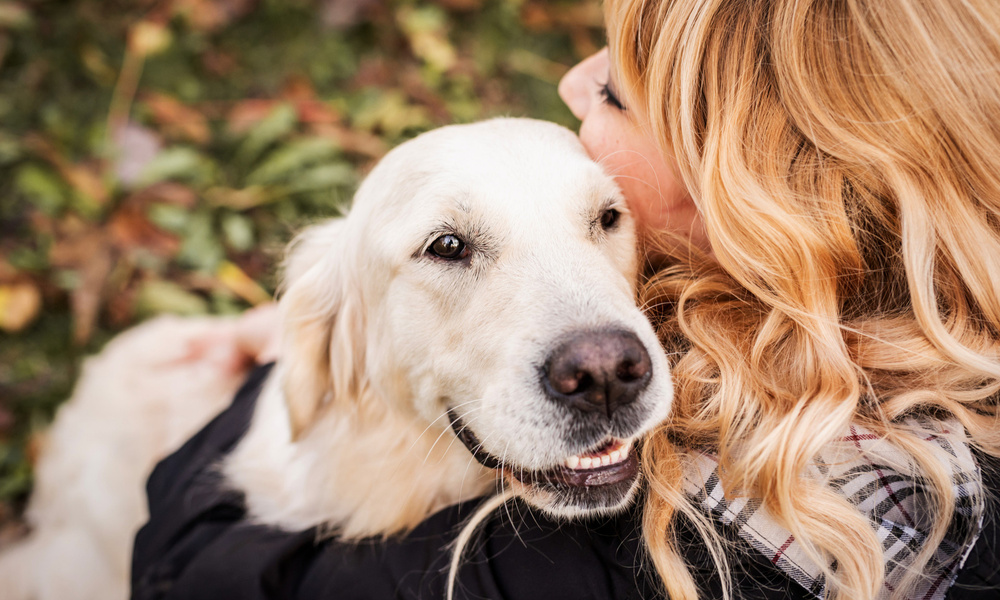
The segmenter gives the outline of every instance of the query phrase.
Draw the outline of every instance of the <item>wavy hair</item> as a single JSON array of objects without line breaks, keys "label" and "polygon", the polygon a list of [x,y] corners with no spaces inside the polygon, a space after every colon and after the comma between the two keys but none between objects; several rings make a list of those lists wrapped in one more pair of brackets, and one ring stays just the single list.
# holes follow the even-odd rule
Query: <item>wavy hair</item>
[{"label": "wavy hair", "polygon": [[726,490],[756,496],[823,566],[833,598],[872,598],[880,593],[884,575],[882,547],[864,516],[822,483],[803,475],[820,450],[856,423],[878,433],[909,454],[936,516],[926,549],[913,559],[911,573],[893,595],[904,598],[953,519],[953,483],[937,457],[900,422],[912,414],[959,419],[972,445],[992,455],[1000,455],[1000,79],[1000,13],[993,0],[953,2],[887,2],[883,0],[605,0],[609,46],[620,93],[629,109],[679,166],[679,171],[703,218],[713,253],[663,244],[670,259],[651,274],[642,299],[652,310],[664,342],[677,354],[675,415],[648,438],[642,460],[650,484],[643,522],[649,554],[671,599],[696,599],[696,585],[673,539],[678,512],[687,514],[709,542],[726,581],[725,552],[717,533],[680,492],[686,454],[694,448],[709,448],[718,455]]}]

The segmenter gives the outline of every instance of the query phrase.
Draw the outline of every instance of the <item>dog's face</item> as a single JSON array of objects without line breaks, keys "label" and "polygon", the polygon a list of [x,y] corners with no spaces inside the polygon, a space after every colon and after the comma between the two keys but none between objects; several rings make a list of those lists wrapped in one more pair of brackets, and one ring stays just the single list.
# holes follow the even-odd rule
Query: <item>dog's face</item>
[{"label": "dog's face", "polygon": [[369,385],[378,397],[434,428],[452,429],[484,465],[501,469],[511,485],[529,501],[550,513],[568,515],[614,510],[626,504],[638,485],[635,439],[667,415],[672,396],[667,361],[652,329],[634,303],[637,254],[633,221],[614,181],[588,158],[574,135],[561,127],[537,121],[509,119],[438,129],[392,151],[367,178],[348,217],[312,229],[301,240],[289,263],[290,286],[282,302],[288,315],[289,345],[285,388],[293,429],[305,429],[322,403],[356,395]]}]

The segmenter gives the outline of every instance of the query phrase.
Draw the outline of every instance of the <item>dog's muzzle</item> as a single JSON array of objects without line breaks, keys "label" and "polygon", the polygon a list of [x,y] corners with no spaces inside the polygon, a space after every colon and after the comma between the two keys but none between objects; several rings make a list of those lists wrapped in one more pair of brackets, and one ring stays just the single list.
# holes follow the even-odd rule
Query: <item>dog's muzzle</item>
[{"label": "dog's muzzle", "polygon": [[487,468],[492,469],[500,469],[502,465],[501,461],[489,453],[482,449],[482,444],[474,433],[464,423],[455,413],[453,409],[448,409],[448,416],[453,430],[458,438],[467,448],[478,462]]},{"label": "dog's muzzle", "polygon": [[525,470],[513,465],[506,465],[499,459],[483,449],[480,441],[473,431],[455,414],[454,410],[449,409],[448,414],[453,431],[479,463],[490,469],[501,469],[525,484],[553,487],[587,488],[618,485],[634,480],[638,473],[638,461],[635,446],[632,442],[607,438],[597,447],[583,455],[570,457],[565,464],[556,466],[550,469],[538,471]]}]

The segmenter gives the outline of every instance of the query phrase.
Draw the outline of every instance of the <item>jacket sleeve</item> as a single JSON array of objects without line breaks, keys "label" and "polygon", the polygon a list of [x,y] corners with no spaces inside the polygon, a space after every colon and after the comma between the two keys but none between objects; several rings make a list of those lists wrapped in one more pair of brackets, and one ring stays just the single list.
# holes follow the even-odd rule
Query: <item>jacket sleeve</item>
[{"label": "jacket sleeve", "polygon": [[[242,494],[224,488],[215,465],[234,447],[249,425],[257,395],[270,368],[255,370],[230,407],[155,469],[147,484],[150,519],[136,536],[133,554],[132,600],[267,599],[319,598],[356,599],[444,599],[452,544],[468,517],[477,509],[478,500],[450,507],[431,517],[403,538],[345,543],[333,538],[319,539],[316,530],[289,532],[247,522]],[[559,598],[640,598],[645,579],[635,567],[639,550],[636,513],[594,523],[562,524],[549,521],[516,502],[501,509],[471,545],[457,578],[456,598],[505,598],[551,600]]]},{"label": "jacket sleeve", "polygon": [[[329,598],[340,600],[439,600],[445,598],[453,543],[466,520],[479,507],[479,500],[452,506],[432,516],[404,537],[348,543],[329,537],[321,539],[315,530],[288,532],[248,522],[242,495],[223,487],[216,466],[247,430],[261,385],[270,370],[268,366],[254,371],[229,408],[156,468],[147,483],[150,519],[137,535],[133,551],[132,600],[280,600]],[[641,508],[635,507],[616,517],[569,523],[553,521],[516,500],[504,506],[484,523],[463,557],[455,585],[456,599],[527,600],[636,600],[663,596],[641,541]],[[734,537],[733,569],[740,599],[803,599],[811,596],[761,556]],[[722,589],[711,558],[693,530],[682,523],[675,533],[704,598],[721,597]]]}]

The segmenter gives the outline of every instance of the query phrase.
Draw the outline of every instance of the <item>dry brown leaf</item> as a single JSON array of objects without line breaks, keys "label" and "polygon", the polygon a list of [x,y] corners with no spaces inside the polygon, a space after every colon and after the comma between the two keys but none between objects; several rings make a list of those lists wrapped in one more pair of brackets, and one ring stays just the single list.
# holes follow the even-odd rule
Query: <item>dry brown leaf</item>
[{"label": "dry brown leaf", "polygon": [[367,20],[374,10],[383,4],[382,0],[324,0],[320,6],[320,17],[324,25],[333,29],[342,30],[356,25]]},{"label": "dry brown leaf", "polygon": [[202,66],[210,73],[219,77],[228,77],[234,72],[238,65],[238,61],[233,54],[214,48],[210,48],[201,55]]},{"label": "dry brown leaf", "polygon": [[528,30],[545,31],[558,27],[565,29],[582,28],[598,29],[603,27],[603,13],[599,2],[590,1],[571,5],[555,5],[539,2],[528,2],[523,5],[521,11],[521,22]]},{"label": "dry brown leaf", "polygon": [[168,95],[160,93],[150,93],[143,96],[144,102],[152,113],[154,119],[162,128],[166,135],[175,138],[186,139],[198,144],[204,144],[210,140],[211,134],[207,119],[197,110],[182,103],[178,100]]},{"label": "dry brown leaf", "polygon": [[255,124],[269,115],[283,101],[268,99],[248,99],[236,103],[229,112],[226,118],[230,131],[236,134],[243,134],[250,130]]},{"label": "dry brown leaf", "polygon": [[[238,102],[228,113],[226,119],[230,131],[236,134],[244,134],[257,123],[270,115],[277,106],[289,103],[284,100],[252,99]],[[298,121],[309,124],[330,125],[341,122],[341,114],[330,104],[314,98],[304,98],[291,102],[297,113]]]},{"label": "dry brown leaf", "polygon": [[191,187],[175,182],[160,182],[137,191],[127,198],[125,202],[138,204],[144,207],[152,203],[160,203],[176,205],[187,208],[191,208],[197,203],[198,195]]},{"label": "dry brown leaf", "polygon": [[101,174],[103,164],[99,161],[89,161],[85,163],[72,163],[48,140],[40,135],[32,133],[25,136],[23,140],[25,147],[53,165],[68,184],[85,197],[90,199],[99,205],[104,205],[110,196],[107,186],[103,182]]},{"label": "dry brown leaf", "polygon": [[386,143],[376,135],[366,131],[354,130],[338,124],[326,124],[318,123],[312,125],[312,132],[317,135],[331,138],[346,152],[374,158],[379,158],[385,155],[388,150]]},{"label": "dry brown leaf", "polygon": [[10,283],[20,278],[20,272],[8,262],[4,256],[0,255],[0,283]]},{"label": "dry brown leaf", "polygon": [[54,244],[50,251],[50,263],[54,266],[75,271],[78,277],[78,283],[70,292],[70,300],[73,319],[73,339],[76,344],[82,345],[89,341],[92,334],[101,308],[105,285],[113,265],[112,247],[107,235],[100,229],[83,225],[78,221],[68,220],[61,225],[66,234]]},{"label": "dry brown leaf", "polygon": [[108,222],[107,229],[113,244],[122,251],[130,251],[140,248],[146,249],[155,254],[168,258],[174,256],[180,248],[180,241],[174,236],[161,230],[151,223],[139,206],[127,203],[117,210]]},{"label": "dry brown leaf", "polygon": [[93,200],[97,205],[104,205],[110,197],[109,192],[101,177],[100,168],[97,163],[81,164],[68,164],[64,163],[58,166],[63,177],[73,188],[86,197]]},{"label": "dry brown leaf", "polygon": [[299,121],[305,123],[317,123],[330,124],[339,122],[341,118],[341,114],[328,104],[318,100],[305,100],[294,103],[298,114]]},{"label": "dry brown leaf", "polygon": [[173,4],[174,12],[184,18],[193,29],[206,32],[216,31],[226,26],[250,12],[256,4],[255,0],[176,0]]}]

